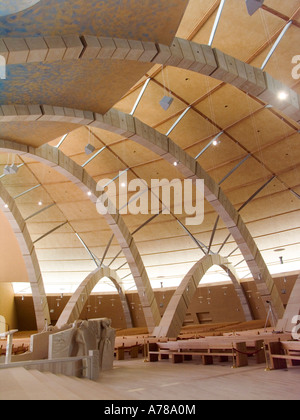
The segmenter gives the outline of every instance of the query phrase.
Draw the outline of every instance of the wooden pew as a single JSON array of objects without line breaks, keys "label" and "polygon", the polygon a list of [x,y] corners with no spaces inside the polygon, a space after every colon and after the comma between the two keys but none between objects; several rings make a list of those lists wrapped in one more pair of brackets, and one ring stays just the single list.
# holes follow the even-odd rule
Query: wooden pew
[{"label": "wooden pew", "polygon": [[139,351],[142,349],[140,345],[133,345],[135,346],[127,347],[123,346],[121,347],[117,347],[115,350],[116,361],[117,360],[124,360],[125,358],[125,353],[129,353],[130,357],[133,359],[138,358]]},{"label": "wooden pew", "polygon": [[234,342],[226,340],[213,340],[201,339],[199,340],[191,340],[163,343],[149,343],[149,362],[156,362],[165,359],[169,359],[171,356],[172,363],[182,363],[186,360],[190,360],[194,356],[200,356],[204,365],[208,365],[213,364],[213,357],[219,356],[222,361],[227,360],[231,356],[236,367],[248,366],[248,356],[246,343],[238,340]]},{"label": "wooden pew", "polygon": [[271,369],[275,370],[282,369],[287,369],[287,367],[300,366],[300,341],[286,341],[282,342],[271,342],[266,345],[269,351]]}]

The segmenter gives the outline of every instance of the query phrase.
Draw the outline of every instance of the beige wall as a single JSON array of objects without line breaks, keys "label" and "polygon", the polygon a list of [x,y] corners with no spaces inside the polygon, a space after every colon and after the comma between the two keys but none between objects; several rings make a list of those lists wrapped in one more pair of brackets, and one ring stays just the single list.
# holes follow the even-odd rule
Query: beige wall
[{"label": "beige wall", "polygon": [[14,293],[12,285],[9,283],[1,283],[0,281],[0,315],[2,315],[5,319],[9,327],[9,329],[17,329],[18,325],[16,309],[14,297]]},{"label": "beige wall", "polygon": [[0,249],[0,282],[28,282],[28,277],[24,260],[22,255],[20,249],[19,245],[10,225],[2,211],[0,209],[0,230],[1,234]]},{"label": "beige wall", "polygon": [[[239,322],[244,320],[242,309],[232,284],[227,284],[208,286],[200,286],[197,290],[196,294],[193,299],[187,313],[185,325],[201,323]],[[81,315],[82,319],[102,317],[107,317],[112,319],[114,328],[126,328],[124,316],[119,296],[115,294],[104,294],[100,295],[91,295]],[[26,297],[23,301],[20,295],[15,298],[18,315],[19,326],[20,330],[33,330],[36,328],[34,318],[34,311],[31,297]],[[242,284],[255,319],[265,319],[264,310],[254,281],[244,281]],[[126,295],[133,320],[134,327],[143,327],[146,325],[138,294],[135,292],[128,292]],[[275,283],[282,298],[283,304],[286,306],[293,287],[296,281],[297,275],[292,276],[282,277],[274,278]],[[62,298],[59,296],[47,296],[53,324],[57,321],[70,296],[67,295]],[[155,292],[161,315],[163,314],[174,292],[174,289],[162,289]]]}]

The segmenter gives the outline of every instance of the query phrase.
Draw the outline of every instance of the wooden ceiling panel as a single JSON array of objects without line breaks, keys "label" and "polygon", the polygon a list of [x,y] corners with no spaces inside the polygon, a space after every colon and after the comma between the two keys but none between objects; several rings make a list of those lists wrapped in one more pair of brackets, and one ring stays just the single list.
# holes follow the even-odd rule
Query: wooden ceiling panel
[{"label": "wooden ceiling panel", "polygon": [[[43,223],[44,221],[51,222],[63,223],[66,219],[64,215],[60,209],[56,206],[53,206],[47,209],[44,203],[43,206],[36,206],[36,207],[35,211],[43,210],[42,212],[34,216],[31,220],[36,223]],[[35,213],[35,212],[32,212],[31,215]]]},{"label": "wooden ceiling panel", "polygon": [[96,206],[90,201],[83,202],[79,201],[78,202],[66,203],[60,203],[56,206],[62,211],[65,216],[67,220],[71,221],[75,220],[88,219],[94,219],[98,217],[99,215],[96,209]]},{"label": "wooden ceiling panel", "polygon": [[89,260],[90,256],[84,248],[74,248],[73,250],[69,248],[62,248],[54,247],[56,248],[42,249],[37,249],[37,254],[39,261],[56,261],[58,265],[58,263],[65,260],[70,261],[76,262],[76,260]]},{"label": "wooden ceiling panel", "polygon": [[188,4],[187,9],[180,26],[177,33],[177,37],[188,39],[195,28],[197,28],[200,23],[205,20],[205,18],[209,13],[212,7],[216,8],[218,1],[214,0],[199,1],[197,0],[190,0]]},{"label": "wooden ceiling panel", "polygon": [[297,0],[289,0],[289,1],[284,3],[283,4],[281,0],[265,0],[264,4],[268,7],[273,8],[272,9],[281,13],[287,16],[292,16],[294,13],[299,7],[299,1]]},{"label": "wooden ceiling panel", "polygon": [[[31,236],[34,240],[51,231],[61,224],[56,221],[52,222],[44,221],[46,222],[36,222],[28,221],[27,224],[28,229]],[[65,225],[60,228],[59,232],[62,233],[70,232],[70,226],[66,225]]]},{"label": "wooden ceiling panel", "polygon": [[283,23],[281,19],[265,11],[256,13],[250,17],[247,12],[246,6],[244,1],[228,0],[225,5],[216,34],[213,46],[219,49],[225,53],[233,56],[246,62],[257,50],[257,49],[269,39],[270,34],[272,35],[282,27]]},{"label": "wooden ceiling panel", "polygon": [[[240,208],[251,197],[267,182],[268,178],[261,178],[260,180],[256,180],[253,182],[243,184],[238,187],[231,187],[229,180],[227,186],[224,190],[227,196],[230,200],[234,204],[236,208]],[[267,197],[278,192],[285,191],[286,189],[285,185],[277,179],[273,179],[271,183],[260,192],[253,200],[261,199],[263,197]],[[268,177],[271,179],[271,176]]]},{"label": "wooden ceiling panel", "polygon": [[[76,266],[74,265],[74,261],[61,261],[59,265],[59,271],[61,274],[65,272],[67,273],[78,272],[85,272],[89,273],[95,270],[95,264],[93,260],[77,260],[76,262]],[[51,261],[43,262],[43,260],[40,264],[42,272],[45,273],[57,273],[58,271],[57,261]]]},{"label": "wooden ceiling panel", "polygon": [[221,127],[224,129],[241,120],[261,108],[263,108],[261,104],[248,96],[238,89],[229,85],[224,85],[219,89],[207,98],[199,103],[196,107],[199,111],[217,123]]},{"label": "wooden ceiling panel", "polygon": [[168,67],[161,71],[155,76],[155,80],[159,82],[162,86],[166,87],[176,94],[179,97],[183,98],[189,104],[191,104],[198,100],[202,97],[206,95],[211,91],[221,84],[221,82],[212,78],[193,72],[178,68],[172,67]]},{"label": "wooden ceiling panel", "polygon": [[74,230],[79,233],[82,232],[99,232],[106,231],[110,232],[110,230],[105,220],[102,216],[98,215],[100,216],[96,219],[87,219],[75,220],[70,223]]},{"label": "wooden ceiling panel", "polygon": [[85,168],[89,174],[89,175],[94,176],[98,176],[101,174],[109,174],[113,172],[123,171],[126,169],[126,165],[117,157],[112,154],[110,150],[105,149],[89,163],[86,164],[92,156],[84,153],[74,156],[73,159],[77,164],[81,165],[85,165]]},{"label": "wooden ceiling panel", "polygon": [[296,131],[286,124],[279,118],[267,109],[265,109],[254,116],[233,127],[228,129],[227,132],[241,143],[246,148],[250,151],[258,150],[265,145],[276,140],[294,133]]},{"label": "wooden ceiling panel", "polygon": [[79,240],[75,234],[76,233],[73,233],[71,228],[69,226],[69,233],[62,233],[59,231],[57,231],[49,235],[45,238],[37,242],[36,241],[35,247],[38,249],[45,249],[58,247],[59,248],[81,248],[82,246],[81,242]]},{"label": "wooden ceiling panel", "polygon": [[[217,139],[221,142],[216,146],[211,145],[197,160],[205,170],[210,171],[216,170],[220,168],[220,177],[218,180],[218,182],[234,168],[241,160],[245,158],[247,154],[244,149],[240,147],[237,143],[233,142],[229,137],[224,134]],[[211,142],[212,138],[210,138],[188,150],[189,155],[195,157]]]},{"label": "wooden ceiling panel", "polygon": [[66,181],[66,177],[58,172],[58,171],[54,169],[39,162],[33,161],[29,161],[29,163],[27,163],[27,166],[37,180],[44,185],[53,184],[65,183]]},{"label": "wooden ceiling panel", "polygon": [[176,168],[176,167],[167,162],[162,160],[152,163],[145,164],[142,168],[136,168],[135,171],[139,177],[143,179],[151,186],[151,179],[160,179],[158,180],[166,179],[170,180],[179,179],[184,179],[182,175]]},{"label": "wooden ceiling panel", "polygon": [[71,203],[75,201],[89,202],[90,201],[87,195],[76,185],[69,181],[57,184],[44,185],[45,190],[49,193],[49,195],[55,203],[66,203],[70,202]]},{"label": "wooden ceiling panel", "polygon": [[[293,57],[299,55],[299,44],[300,28],[292,25],[286,33],[270,60],[265,68],[265,71],[272,75],[275,79],[279,80],[286,85],[291,87],[295,84],[295,80],[292,76],[292,70],[294,66],[291,61]],[[260,68],[265,60],[270,49],[273,44],[273,42],[266,50],[259,54],[251,64],[255,66]],[[299,2],[298,5],[299,8]]]},{"label": "wooden ceiling panel", "polygon": [[299,201],[290,191],[284,191],[269,197],[266,203],[265,199],[253,201],[248,205],[246,210],[242,214],[244,221],[255,220],[259,217],[260,218],[266,218],[296,210],[299,210],[300,206]]},{"label": "wooden ceiling panel", "polygon": [[[299,144],[300,136],[298,133],[288,137],[283,139],[283,140],[264,149],[255,154],[258,158],[270,168],[274,173],[278,173],[287,169],[287,168],[291,168],[296,167],[300,165],[300,149]],[[299,177],[298,180],[299,183]]]},{"label": "wooden ceiling panel", "polygon": [[122,156],[122,158],[127,164],[130,167],[140,166],[141,165],[159,159],[158,155],[154,153],[142,146],[130,140],[125,141],[125,140],[115,145],[111,145],[110,148],[113,152],[119,156]]},{"label": "wooden ceiling panel", "polygon": [[[245,162],[235,171],[234,175],[230,177],[222,184],[222,188],[226,190],[226,188],[231,188],[242,187],[245,185],[250,184],[258,180],[264,179],[263,180],[267,181],[272,175],[269,170],[265,168],[253,158],[251,157]],[[220,180],[220,176],[217,171],[212,171],[210,174],[216,179]],[[224,173],[223,169],[220,173]]]},{"label": "wooden ceiling panel", "polygon": [[288,186],[295,188],[296,184],[297,186],[299,185],[300,175],[300,168],[299,166],[295,166],[295,167],[288,171],[280,174],[280,179],[288,185]]},{"label": "wooden ceiling panel", "polygon": [[135,112],[134,116],[140,119],[144,122],[151,126],[153,126],[161,122],[161,118],[165,119],[185,109],[185,104],[181,101],[175,97],[172,104],[169,109],[165,111],[161,108],[160,103],[164,96],[169,96],[169,92],[162,87],[151,81],[148,86]]},{"label": "wooden ceiling panel", "polygon": [[296,210],[293,212],[289,212],[287,216],[287,214],[281,214],[276,216],[260,219],[262,220],[256,220],[249,223],[247,225],[252,235],[256,236],[265,235],[269,235],[274,232],[289,231],[294,229],[299,219],[300,215],[300,210]]},{"label": "wooden ceiling panel", "polygon": [[184,148],[189,146],[202,139],[207,137],[214,136],[219,133],[219,130],[208,121],[200,115],[191,109],[174,129],[170,135],[170,138],[177,143],[180,147]]},{"label": "wooden ceiling panel", "polygon": [[271,235],[265,236],[262,238],[256,238],[256,242],[260,248],[271,249],[279,249],[284,246],[288,243],[300,244],[299,238],[300,236],[300,228],[287,232],[273,233]]}]

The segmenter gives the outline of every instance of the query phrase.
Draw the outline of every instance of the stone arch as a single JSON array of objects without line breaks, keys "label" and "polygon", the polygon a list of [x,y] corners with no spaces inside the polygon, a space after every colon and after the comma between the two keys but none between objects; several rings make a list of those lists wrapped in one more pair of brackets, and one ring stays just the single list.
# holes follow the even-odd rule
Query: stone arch
[{"label": "stone arch", "polygon": [[1,182],[0,183],[0,204],[4,214],[9,222],[15,236],[19,244],[22,255],[24,260],[28,275],[28,277],[31,287],[37,326],[39,332],[43,331],[45,327],[45,320],[50,325],[50,314],[46,295],[41,272],[38,260],[33,243],[31,239],[25,222],[15,203],[15,200],[10,196]]},{"label": "stone arch", "polygon": [[238,276],[234,268],[227,259],[222,257],[219,255],[207,255],[194,265],[184,278],[171,299],[159,326],[154,330],[153,334],[157,337],[162,337],[177,338],[180,332],[184,322],[188,308],[202,279],[206,273],[212,266],[217,265],[226,271],[232,282],[241,304],[245,316],[245,320],[249,321],[253,319],[250,308],[243,290],[238,279]]},{"label": "stone arch", "polygon": [[[263,101],[281,111],[288,117],[300,123],[300,96],[293,90],[264,71],[251,65],[226,54],[215,48],[179,38],[175,38],[170,46],[135,40],[96,37],[79,34],[66,38],[62,36],[56,36],[56,41],[61,47],[62,51],[61,60],[64,61],[69,59],[81,61],[94,59],[105,60],[117,59],[125,61],[131,61],[177,67],[208,76],[229,84]],[[32,61],[33,55],[35,62],[45,62],[49,63],[48,58],[51,49],[43,37],[36,37],[34,47],[23,38],[17,38],[18,49],[16,54],[15,43],[6,45],[2,42],[4,50],[0,53],[6,60],[8,64],[25,64]],[[283,101],[278,98],[278,93],[284,90],[287,94],[287,99]]]},{"label": "stone arch", "polygon": [[79,319],[81,313],[92,291],[99,281],[105,277],[109,278],[112,282],[118,291],[122,304],[126,321],[127,328],[131,328],[133,327],[131,315],[127,300],[124,292],[121,286],[121,280],[115,271],[107,267],[98,267],[95,271],[88,275],[84,281],[80,285],[68,302],[62,313],[59,318],[56,325],[59,328],[66,324],[69,324]]},{"label": "stone arch", "polygon": [[[121,247],[127,261],[136,284],[148,328],[150,332],[158,325],[161,319],[157,302],[141,257],[137,248],[135,242],[126,225],[122,217],[118,214],[107,214],[103,216],[117,239]],[[58,149],[49,145],[45,145],[37,149],[10,141],[0,140],[0,151],[16,153],[22,156],[27,156],[43,163],[53,168],[79,187],[83,191],[92,193],[89,197],[95,204],[100,193],[97,190],[97,182],[79,165],[66,156]]]},{"label": "stone arch", "polygon": [[293,318],[297,316],[300,316],[300,273],[299,276],[298,276],[287,305],[283,319],[279,320],[279,321],[276,328],[278,331],[283,331],[291,333],[293,328],[295,327],[295,323],[293,323]]},{"label": "stone arch", "polygon": [[[206,200],[210,203],[227,227],[237,244],[252,274],[262,298],[267,313],[269,307],[267,301],[272,302],[276,322],[284,315],[284,308],[280,296],[268,269],[256,244],[240,215],[228,199],[219,185],[212,179],[195,159],[188,154],[167,136],[160,133],[131,115],[112,109],[104,115],[89,112],[49,106],[2,106],[3,117],[0,116],[0,122],[12,121],[57,121],[58,117],[60,122],[71,123],[90,126],[113,132],[138,143],[172,164],[177,163],[177,168],[184,177],[191,179],[195,182],[198,178],[204,180],[204,191]],[[95,181],[85,173],[84,169],[63,155],[59,150],[47,145],[36,149],[23,145],[24,154],[30,150],[39,159],[46,161],[50,160],[55,163],[57,170],[64,173],[70,178],[70,171],[72,175],[72,180],[80,185],[85,189],[89,188],[93,193],[94,201],[97,197]],[[135,279],[142,292],[141,301],[145,300],[143,296],[148,294],[146,288],[149,281],[139,256],[138,263],[134,257],[137,249],[123,221],[119,216],[107,215],[107,221],[118,238],[120,243],[126,242],[123,252],[128,254],[127,261],[134,259],[132,270],[134,276],[138,274]],[[150,310],[155,316],[157,326],[160,317],[156,301],[155,307]],[[8,143],[10,148],[14,149],[14,142],[0,141],[0,149]],[[144,307],[149,307],[154,298],[154,294],[152,289],[151,295]],[[126,247],[129,241],[130,246]],[[137,269],[138,273],[133,272]]]}]

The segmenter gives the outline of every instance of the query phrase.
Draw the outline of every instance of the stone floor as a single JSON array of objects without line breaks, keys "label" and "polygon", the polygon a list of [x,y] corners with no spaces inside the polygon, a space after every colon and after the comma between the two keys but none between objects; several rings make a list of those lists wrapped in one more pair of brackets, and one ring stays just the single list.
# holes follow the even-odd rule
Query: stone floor
[{"label": "stone floor", "polygon": [[187,362],[175,365],[166,360],[156,363],[145,363],[140,359],[138,360],[128,360],[115,362],[114,371],[102,373],[99,383],[107,385],[111,390],[115,390],[117,396],[119,391],[123,396],[124,392],[136,400],[225,400],[300,400],[300,368],[290,368],[289,370],[271,371],[265,372],[265,365],[256,365],[235,369],[231,368],[230,363],[218,364],[211,366],[204,366],[196,361]]}]

